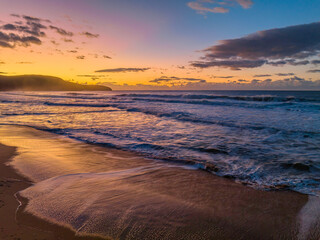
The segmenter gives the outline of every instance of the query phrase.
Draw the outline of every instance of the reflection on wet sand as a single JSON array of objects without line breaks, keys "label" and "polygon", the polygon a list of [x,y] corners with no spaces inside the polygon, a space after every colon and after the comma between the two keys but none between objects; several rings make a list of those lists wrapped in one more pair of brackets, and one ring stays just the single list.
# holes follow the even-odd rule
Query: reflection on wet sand
[{"label": "reflection on wet sand", "polygon": [[292,192],[266,191],[256,190],[203,171],[187,169],[177,165],[143,159],[132,154],[76,142],[55,135],[24,127],[5,126],[0,128],[1,143],[18,147],[19,155],[12,160],[13,166],[36,183],[32,186],[21,192],[21,196],[29,200],[25,210],[43,219],[72,228],[78,235],[87,234],[98,234],[105,237],[120,239],[298,239],[311,239],[310,236],[319,239],[319,214],[313,213],[316,203],[305,195]]},{"label": "reflection on wet sand", "polygon": [[298,217],[299,221],[299,230],[298,239],[300,240],[315,239],[319,239],[320,223],[319,218],[320,220],[320,201],[319,197],[311,196],[309,196],[308,201],[303,207],[300,212]]}]

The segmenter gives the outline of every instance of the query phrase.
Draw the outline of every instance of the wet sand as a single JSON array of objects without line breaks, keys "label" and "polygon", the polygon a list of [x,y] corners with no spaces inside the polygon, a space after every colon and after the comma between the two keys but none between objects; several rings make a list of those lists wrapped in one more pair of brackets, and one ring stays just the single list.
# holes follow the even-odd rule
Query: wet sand
[{"label": "wet sand", "polygon": [[[318,199],[288,191],[261,191],[236,183],[232,180],[217,177],[205,171],[185,169],[179,166],[155,164],[151,161],[139,158],[131,158],[131,154],[90,145],[74,142],[70,143],[65,139],[51,139],[51,134],[29,128],[9,126],[0,127],[0,143],[6,142],[8,146],[0,145],[0,239],[98,239],[93,236],[84,236],[91,231],[98,233],[106,238],[121,239],[320,239],[319,226]],[[43,181],[41,173],[34,186],[32,181],[20,175],[11,167],[4,165],[15,155],[17,164],[35,158],[42,151],[51,153],[41,157],[68,161],[68,174],[57,178],[52,176],[59,176],[61,169],[47,164],[41,163],[51,169],[52,178]],[[74,169],[81,170],[79,161],[76,168],[69,160],[95,156],[97,160],[100,155],[107,158],[109,152],[130,159],[130,163],[119,163],[119,159],[110,156],[109,166],[98,173],[74,174]],[[97,199],[80,212],[83,216],[99,208],[106,211],[92,216],[99,224],[86,229],[86,225],[76,228],[78,219],[67,221],[63,214],[77,214],[89,198]],[[30,201],[20,196],[21,206],[17,212],[19,204],[14,194],[24,189],[22,195],[33,196]],[[74,150],[78,144],[85,152],[76,153]],[[35,142],[38,147],[47,144],[45,148],[34,148]],[[78,230],[77,237],[71,229]],[[34,198],[34,191],[39,192]],[[22,150],[24,145],[29,147]],[[73,197],[77,201],[70,201]],[[48,146],[55,145],[54,149]],[[56,190],[55,186],[62,190]]]},{"label": "wet sand", "polygon": [[[16,148],[0,144],[0,239],[5,240],[9,239],[16,240],[47,240],[70,239],[78,240],[85,239],[102,239],[95,237],[76,237],[74,231],[45,221],[23,211],[27,203],[27,200],[22,198],[17,199],[16,193],[31,186],[32,182],[19,174],[11,167],[6,164],[16,155]],[[24,204],[24,206],[20,206],[20,204]]]}]

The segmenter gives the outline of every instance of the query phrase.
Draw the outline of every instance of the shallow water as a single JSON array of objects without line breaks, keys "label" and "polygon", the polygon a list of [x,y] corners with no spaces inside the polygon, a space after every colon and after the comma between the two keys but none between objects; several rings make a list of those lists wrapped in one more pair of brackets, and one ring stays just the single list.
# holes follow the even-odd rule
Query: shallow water
[{"label": "shallow water", "polygon": [[229,177],[259,189],[285,188],[313,195],[319,195],[320,185],[320,159],[319,155],[320,143],[320,92],[232,91],[162,92],[85,92],[81,93],[55,92],[14,92],[0,93],[0,123],[26,125],[46,130],[86,142],[102,144],[106,146],[132,151],[149,158],[184,162],[200,168],[206,168],[216,175]]}]

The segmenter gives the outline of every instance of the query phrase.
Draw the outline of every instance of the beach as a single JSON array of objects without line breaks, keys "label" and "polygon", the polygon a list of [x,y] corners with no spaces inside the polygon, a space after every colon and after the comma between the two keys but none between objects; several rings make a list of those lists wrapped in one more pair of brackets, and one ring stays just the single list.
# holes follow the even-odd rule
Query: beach
[{"label": "beach", "polygon": [[320,240],[320,41],[319,0],[300,1],[218,0],[149,1],[141,0],[98,1],[60,0],[51,1],[35,0],[25,1],[2,1],[0,26],[0,240]]},{"label": "beach", "polygon": [[[218,177],[205,171],[190,169],[184,166],[149,160],[125,152],[70,140],[60,136],[26,127],[10,126],[0,126],[1,143],[8,146],[1,145],[1,217],[0,239],[73,239],[76,231],[76,238],[89,239],[95,238],[116,239],[319,239],[319,221],[314,200],[312,204],[313,219],[310,220],[310,197],[290,191],[263,191],[254,189],[229,179]],[[93,157],[100,162],[105,158],[109,163],[106,168],[100,168],[94,172],[94,165],[90,170],[86,164],[83,170],[80,162],[84,159]],[[48,169],[37,169],[36,174],[27,167],[36,163]],[[130,160],[127,165],[116,163],[124,158]],[[20,202],[13,196],[20,191],[18,198],[22,204],[17,211]],[[40,162],[41,158],[47,158],[49,162]],[[42,172],[48,172],[48,177],[43,177]],[[61,168],[63,162],[67,163]],[[10,166],[5,165],[10,161]]]},{"label": "beach", "polygon": [[[30,240],[41,239],[51,240],[58,239],[84,239],[80,237],[76,237],[73,231],[51,223],[42,220],[30,214],[24,213],[22,217],[18,214],[25,208],[20,204],[27,204],[27,200],[22,198],[18,200],[16,196],[16,193],[31,186],[32,182],[16,172],[13,168],[6,165],[16,153],[16,149],[14,147],[10,147],[0,144],[0,176],[1,174],[0,191],[0,239],[16,239],[14,240],[22,239]],[[86,237],[85,239],[100,239],[102,238]]]}]

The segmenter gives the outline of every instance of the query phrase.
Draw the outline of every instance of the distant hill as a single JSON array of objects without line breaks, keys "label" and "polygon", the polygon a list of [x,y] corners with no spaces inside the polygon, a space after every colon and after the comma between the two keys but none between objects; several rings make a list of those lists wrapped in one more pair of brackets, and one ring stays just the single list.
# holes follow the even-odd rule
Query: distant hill
[{"label": "distant hill", "polygon": [[28,91],[111,91],[112,89],[108,87],[104,86],[94,85],[85,85],[69,82],[57,77],[50,76],[34,75],[5,76],[0,75],[0,91],[13,91],[17,90]]}]

